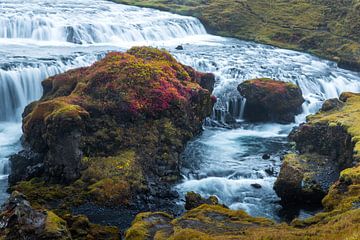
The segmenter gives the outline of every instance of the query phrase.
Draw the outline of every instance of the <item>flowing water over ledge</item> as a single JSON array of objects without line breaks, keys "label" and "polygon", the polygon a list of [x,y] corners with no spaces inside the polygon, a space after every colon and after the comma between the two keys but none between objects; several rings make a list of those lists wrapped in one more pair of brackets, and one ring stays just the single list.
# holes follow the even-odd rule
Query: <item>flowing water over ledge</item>
[{"label": "flowing water over ledge", "polygon": [[[243,209],[256,216],[264,216],[279,219],[278,212],[280,207],[277,203],[278,199],[272,187],[280,165],[280,156],[288,149],[286,137],[291,128],[305,119],[305,116],[316,111],[325,99],[336,97],[343,91],[360,91],[360,74],[338,68],[335,63],[319,59],[311,55],[238,40],[208,35],[200,22],[194,18],[181,16],[150,9],[125,6],[99,0],[31,0],[24,2],[20,0],[0,0],[0,192],[0,203],[6,198],[5,190],[7,186],[6,178],[8,173],[8,156],[20,149],[19,139],[21,135],[21,113],[26,104],[42,96],[41,81],[47,77],[73,68],[90,65],[109,51],[115,50],[122,51],[134,45],[147,45],[167,48],[181,62],[202,71],[215,72],[217,79],[214,94],[219,98],[213,118],[223,121],[228,111],[238,119],[238,129],[205,126],[203,134],[189,143],[183,155],[182,172],[185,179],[175,187],[182,197],[188,191],[196,191],[204,196],[215,195],[224,203],[234,209]],[[251,124],[241,121],[241,114],[244,103],[236,89],[239,82],[256,77],[267,77],[293,82],[300,86],[307,101],[303,106],[304,112],[297,117],[297,123],[288,125],[270,124]],[[262,160],[263,153],[272,155],[269,160]],[[257,182],[263,188],[257,189],[250,185]],[[174,49],[179,44],[183,45],[184,51]]]}]

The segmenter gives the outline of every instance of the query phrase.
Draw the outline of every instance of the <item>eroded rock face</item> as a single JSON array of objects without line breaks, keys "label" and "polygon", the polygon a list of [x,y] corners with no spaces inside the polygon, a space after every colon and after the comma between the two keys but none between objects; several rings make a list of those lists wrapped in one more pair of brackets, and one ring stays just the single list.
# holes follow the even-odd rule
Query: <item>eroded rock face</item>
[{"label": "eroded rock face", "polygon": [[293,84],[269,79],[255,79],[253,80],[249,80],[242,83],[238,86],[238,90],[242,96],[246,98],[246,104],[244,114],[245,119],[252,121],[271,121],[285,123],[293,122],[295,119],[295,115],[301,113],[301,106],[304,101],[301,90],[299,87]]}]

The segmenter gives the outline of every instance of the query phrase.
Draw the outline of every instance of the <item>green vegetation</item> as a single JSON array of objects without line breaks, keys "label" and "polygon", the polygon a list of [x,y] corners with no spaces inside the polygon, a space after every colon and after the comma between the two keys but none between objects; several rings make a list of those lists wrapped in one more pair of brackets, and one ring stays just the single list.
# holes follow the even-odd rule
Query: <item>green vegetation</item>
[{"label": "green vegetation", "polygon": [[180,14],[198,17],[205,25],[210,32],[220,35],[255,41],[281,47],[309,52],[339,62],[341,66],[360,70],[360,2],[356,0],[320,0],[316,1],[302,0],[295,1],[281,0],[181,0],[174,1],[162,0],[112,0],[119,3],[155,8]]},{"label": "green vegetation", "polygon": [[308,117],[308,121],[310,124],[325,123],[332,127],[339,126],[343,127],[347,132],[351,135],[354,146],[354,157],[358,162],[360,159],[360,124],[359,126],[360,120],[360,95],[356,94],[347,93],[343,93],[339,98],[347,102],[341,110],[325,111]]}]

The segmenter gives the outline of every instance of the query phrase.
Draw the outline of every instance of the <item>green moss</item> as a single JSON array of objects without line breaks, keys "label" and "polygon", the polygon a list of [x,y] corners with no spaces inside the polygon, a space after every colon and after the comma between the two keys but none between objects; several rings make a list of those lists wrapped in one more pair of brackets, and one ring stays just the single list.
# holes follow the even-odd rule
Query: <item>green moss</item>
[{"label": "green moss", "polygon": [[[135,240],[142,240],[147,239],[151,236],[150,229],[158,224],[163,224],[163,219],[172,219],[172,216],[168,214],[161,212],[157,212],[153,213],[149,212],[144,212],[146,213],[141,213],[137,215],[132,223],[132,227],[127,230],[125,236],[126,239]],[[158,219],[152,217],[157,215]]]},{"label": "green moss", "polygon": [[66,222],[51,211],[47,211],[47,216],[45,226],[45,232],[51,236],[54,236],[59,235],[63,233],[67,233],[68,236],[69,234],[66,226]]},{"label": "green moss", "polygon": [[353,184],[360,184],[360,164],[359,166],[351,168],[345,169],[345,170],[341,172],[340,179],[340,180],[345,182],[349,182]]},{"label": "green moss", "polygon": [[88,194],[97,202],[101,204],[129,204],[130,196],[131,198],[130,186],[128,182],[118,177],[109,178],[103,179],[89,186],[89,190]]},{"label": "green moss", "polygon": [[326,123],[332,126],[343,126],[346,130],[352,137],[352,140],[355,146],[354,149],[354,158],[360,160],[360,125],[358,124],[360,121],[360,96],[353,94],[346,94],[341,97],[346,100],[344,107],[339,111],[322,112],[315,115],[309,116],[308,119],[309,124]]}]

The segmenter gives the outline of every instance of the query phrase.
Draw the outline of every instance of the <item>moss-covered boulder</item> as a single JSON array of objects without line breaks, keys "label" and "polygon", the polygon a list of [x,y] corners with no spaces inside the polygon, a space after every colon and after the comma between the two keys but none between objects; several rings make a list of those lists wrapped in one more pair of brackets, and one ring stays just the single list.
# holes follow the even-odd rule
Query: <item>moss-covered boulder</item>
[{"label": "moss-covered boulder", "polygon": [[[319,203],[328,192],[331,186],[339,179],[340,173],[344,169],[354,167],[359,161],[359,151],[358,142],[360,134],[359,128],[360,116],[360,96],[357,94],[347,93],[343,93],[338,100],[332,99],[325,101],[322,108],[317,114],[308,117],[307,122],[301,125],[290,133],[289,138],[295,142],[299,154],[291,154],[286,156],[282,164],[281,170],[274,187],[277,193],[285,204],[310,202],[311,203]],[[343,184],[337,185],[344,186]]]},{"label": "moss-covered boulder", "polygon": [[238,90],[242,96],[246,98],[246,103],[244,113],[244,118],[251,121],[271,121],[285,123],[293,122],[295,119],[295,115],[301,113],[302,108],[301,107],[304,99],[300,88],[294,84],[264,78],[262,79],[256,79],[245,81],[238,86]]},{"label": "moss-covered boulder", "polygon": [[180,177],[178,161],[187,141],[201,132],[203,120],[210,115],[215,99],[211,94],[214,82],[214,74],[201,73],[179,63],[167,51],[146,47],[135,47],[125,53],[115,52],[109,53],[101,60],[89,67],[77,69],[43,80],[44,95],[40,100],[27,106],[23,115],[24,151],[12,157],[12,173],[10,177],[11,189],[20,191],[27,195],[31,203],[61,212],[61,218],[72,211],[74,206],[87,202],[109,207],[123,206],[141,209],[153,206],[170,204],[176,195],[169,186]]},{"label": "moss-covered boulder", "polygon": [[218,205],[202,205],[185,213],[181,217],[175,218],[165,213],[159,212],[152,213],[148,212],[139,214],[132,223],[132,227],[127,230],[125,239],[130,240],[150,240],[154,239],[161,240],[190,240],[194,239],[207,240],[223,239],[226,240],[234,239],[241,240],[250,240],[248,239],[261,240],[265,239],[274,240],[295,240],[312,239],[316,240],[357,239],[360,234],[359,225],[360,227],[360,208],[350,208],[336,209],[332,211],[320,213],[311,218],[303,220],[296,219],[289,225],[285,223],[275,223],[267,219],[251,217],[244,212],[231,210]]}]

